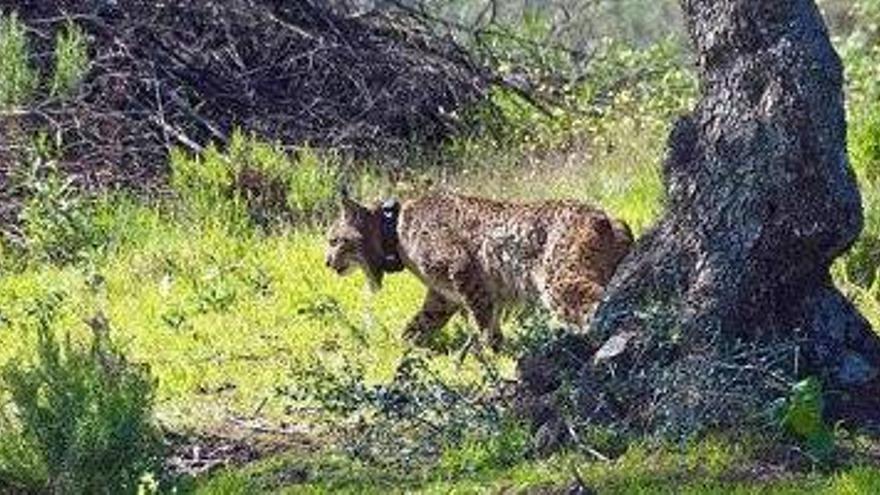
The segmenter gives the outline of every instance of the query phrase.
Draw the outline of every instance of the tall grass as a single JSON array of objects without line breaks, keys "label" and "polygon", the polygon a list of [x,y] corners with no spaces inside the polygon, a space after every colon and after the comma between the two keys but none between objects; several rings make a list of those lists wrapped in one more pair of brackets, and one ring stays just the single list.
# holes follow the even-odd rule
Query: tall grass
[{"label": "tall grass", "polygon": [[192,155],[179,150],[173,151],[171,157],[171,184],[192,214],[203,219],[214,218],[233,226],[243,227],[251,221],[263,227],[277,225],[282,222],[298,224],[313,224],[329,217],[335,207],[342,160],[332,152],[320,152],[307,146],[288,151],[275,144],[262,142],[237,131],[232,137],[227,150],[221,151],[212,144],[200,155]]}]

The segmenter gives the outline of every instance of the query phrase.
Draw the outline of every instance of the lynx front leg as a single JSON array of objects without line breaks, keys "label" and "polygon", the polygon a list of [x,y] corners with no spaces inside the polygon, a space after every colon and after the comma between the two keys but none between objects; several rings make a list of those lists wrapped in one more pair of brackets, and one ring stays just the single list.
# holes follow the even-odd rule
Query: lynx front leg
[{"label": "lynx front leg", "polygon": [[421,309],[410,321],[405,328],[403,333],[403,337],[408,340],[417,344],[422,344],[427,337],[442,328],[460,308],[459,306],[438,292],[433,290],[429,290],[423,302]]}]

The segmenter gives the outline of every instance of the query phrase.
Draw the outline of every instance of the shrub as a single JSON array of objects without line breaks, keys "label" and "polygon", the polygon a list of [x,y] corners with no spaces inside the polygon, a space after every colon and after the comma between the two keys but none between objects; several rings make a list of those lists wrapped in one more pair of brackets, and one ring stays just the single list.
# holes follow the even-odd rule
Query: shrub
[{"label": "shrub", "polygon": [[369,384],[361,367],[348,363],[339,370],[331,370],[322,362],[316,361],[295,371],[296,385],[291,396],[296,400],[317,406],[326,416],[331,427],[339,430],[343,450],[348,456],[378,468],[409,473],[437,466],[448,472],[467,470],[481,470],[509,465],[527,455],[530,446],[525,429],[515,421],[503,401],[490,400],[489,395],[500,390],[501,382],[498,372],[490,363],[483,361],[481,383],[468,385],[452,384],[432,370],[425,355],[412,353],[403,357],[392,380],[386,383]]},{"label": "shrub", "polygon": [[14,13],[6,15],[0,10],[0,108],[6,108],[18,106],[26,102],[38,85],[38,78],[37,71],[29,64],[29,52],[26,28]]},{"label": "shrub", "polygon": [[136,493],[142,476],[158,468],[161,438],[152,418],[155,383],[146,367],[130,363],[109,339],[109,323],[99,314],[88,323],[93,331],[90,346],[83,348],[73,343],[69,335],[59,343],[52,328],[61,295],[36,304],[32,313],[36,320],[37,346],[35,363],[28,365],[19,359],[7,364],[0,374],[4,390],[11,398],[11,406],[0,424],[0,436],[4,441],[0,450],[0,478],[24,490],[68,494]]},{"label": "shrub", "polygon": [[225,218],[233,223],[249,220],[265,228],[281,222],[312,223],[325,219],[335,207],[336,191],[340,161],[336,154],[319,152],[307,146],[301,147],[290,153],[275,144],[261,142],[257,138],[237,132],[231,138],[227,150],[223,153],[214,145],[209,146],[201,155],[193,156],[177,150],[172,153],[171,164],[173,186],[188,207],[199,216],[210,218]]},{"label": "shrub", "polygon": [[81,28],[72,22],[68,22],[64,29],[60,30],[56,36],[55,51],[55,68],[51,88],[51,95],[55,97],[62,97],[71,95],[87,73],[89,66],[88,48],[85,34]]},{"label": "shrub", "polygon": [[817,460],[824,461],[830,459],[835,450],[834,435],[823,419],[824,408],[823,393],[819,380],[814,377],[810,377],[793,385],[789,395],[781,404],[781,425],[784,430],[804,442],[809,451]]},{"label": "shrub", "polygon": [[107,231],[95,221],[94,210],[95,202],[84,195],[73,186],[73,180],[62,175],[54,161],[35,156],[29,166],[20,168],[15,178],[17,190],[26,198],[23,207],[18,214],[23,236],[16,240],[25,253],[36,260],[63,263],[80,261],[88,257],[107,242]]},{"label": "shrub", "polygon": [[[0,108],[5,108],[23,105],[33,96],[40,84],[39,72],[30,64],[31,54],[27,37],[27,28],[18,18],[15,13],[5,14],[0,10]],[[54,72],[49,87],[49,94],[54,97],[69,96],[81,82],[90,67],[86,37],[84,30],[70,20],[56,35],[54,54],[55,63]]]},{"label": "shrub", "polygon": [[[609,127],[618,126],[625,121],[637,121],[640,126],[649,127],[667,124],[675,116],[691,105],[697,93],[697,79],[690,68],[683,45],[674,37],[644,48],[609,42],[598,48],[589,66],[574,81],[563,84],[549,85],[543,91],[549,93],[547,100],[554,102],[552,107],[543,108],[524,98],[519,92],[503,87],[493,89],[490,105],[482,105],[467,116],[476,135],[487,134],[504,146],[527,151],[538,151],[563,147],[579,140],[588,142],[597,136],[605,134]],[[596,143],[600,149],[606,143]]]},{"label": "shrub", "polygon": [[228,158],[212,144],[200,155],[190,155],[178,149],[172,150],[170,159],[171,173],[171,185],[190,214],[202,219],[212,218],[238,225],[248,217],[240,196],[233,194],[233,177]]}]

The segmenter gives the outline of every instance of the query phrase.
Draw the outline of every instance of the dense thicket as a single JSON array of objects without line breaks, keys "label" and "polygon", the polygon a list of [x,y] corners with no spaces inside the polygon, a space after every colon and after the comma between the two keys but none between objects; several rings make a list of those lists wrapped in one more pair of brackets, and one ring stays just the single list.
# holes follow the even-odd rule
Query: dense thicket
[{"label": "dense thicket", "polygon": [[145,0],[31,1],[0,2],[0,10],[15,12],[29,26],[36,67],[44,74],[52,73],[54,33],[72,19],[88,34],[91,65],[76,93],[64,99],[52,97],[49,86],[39,87],[27,106],[1,115],[0,128],[7,163],[22,159],[14,151],[26,149],[36,129],[46,131],[59,142],[61,161],[91,182],[143,183],[162,169],[171,145],[197,150],[210,141],[225,143],[235,127],[286,144],[306,143],[365,151],[441,141],[456,130],[454,111],[484,97],[490,76],[452,42],[431,34],[403,13],[385,9],[356,16],[319,1],[230,0],[197,2],[166,2]]}]

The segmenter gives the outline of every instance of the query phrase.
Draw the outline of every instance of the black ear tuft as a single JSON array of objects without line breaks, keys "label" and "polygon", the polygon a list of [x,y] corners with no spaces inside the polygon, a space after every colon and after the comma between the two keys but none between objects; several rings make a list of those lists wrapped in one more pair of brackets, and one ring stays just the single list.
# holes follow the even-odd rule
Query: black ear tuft
[{"label": "black ear tuft", "polygon": [[359,210],[360,206],[356,201],[351,198],[350,189],[347,184],[342,184],[339,188],[339,196],[340,204],[344,211],[349,212],[355,212]]}]

